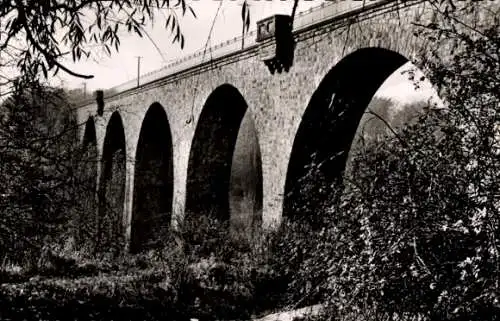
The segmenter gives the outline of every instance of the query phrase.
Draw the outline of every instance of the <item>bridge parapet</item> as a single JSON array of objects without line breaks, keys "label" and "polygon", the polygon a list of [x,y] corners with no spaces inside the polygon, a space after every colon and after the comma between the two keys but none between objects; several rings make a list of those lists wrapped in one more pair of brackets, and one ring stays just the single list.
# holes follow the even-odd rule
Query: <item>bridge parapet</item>
[{"label": "bridge parapet", "polygon": [[[193,53],[168,64],[161,68],[139,76],[142,83],[139,87],[176,74],[202,64],[208,63],[216,59],[231,55],[239,52],[253,49],[258,45],[256,39],[256,31],[254,28],[244,36],[239,36],[216,45],[212,47],[201,49]],[[361,10],[393,3],[404,3],[413,1],[389,0],[349,1],[343,0],[330,2],[329,4],[323,3],[319,6],[311,8],[306,11],[298,13],[293,22],[293,33],[295,34],[321,24],[338,19],[343,19],[351,15],[356,16]],[[128,81],[108,89],[104,92],[110,93],[104,97],[107,98],[131,89],[137,88],[137,77]],[[81,103],[83,106],[93,102],[89,100]]]},{"label": "bridge parapet", "polygon": [[[272,45],[272,37],[257,44],[255,31],[247,34],[242,48],[241,37],[224,42],[209,50],[197,52],[148,75],[151,81],[135,88],[135,82],[118,93],[104,92],[105,107],[101,116],[96,117],[96,101],[78,109],[78,116],[83,122],[90,116],[95,118],[98,155],[102,155],[106,132],[113,114],[118,114],[122,120],[127,159],[125,189],[123,219],[127,238],[132,235],[135,189],[141,190],[141,183],[134,173],[137,160],[156,149],[143,147],[142,129],[152,126],[145,115],[156,105],[164,110],[166,117],[160,128],[169,128],[170,134],[161,134],[159,130],[148,136],[151,142],[160,137],[170,137],[171,161],[172,167],[168,195],[173,194],[171,198],[171,224],[175,225],[192,212],[223,212],[240,225],[261,220],[262,226],[267,228],[278,226],[284,216],[289,215],[297,202],[309,202],[288,193],[303,187],[295,188],[286,181],[299,182],[307,163],[318,151],[325,155],[337,155],[338,150],[347,149],[349,137],[361,112],[385,77],[408,59],[412,61],[429,50],[427,40],[417,33],[413,21],[420,16],[420,23],[425,23],[429,7],[425,0],[398,0],[370,1],[365,2],[349,1],[329,3],[299,15],[295,20],[293,39],[295,44],[293,66],[289,71],[271,76],[261,58],[260,51]],[[345,101],[354,101],[356,109],[349,114],[348,122],[337,121],[339,108],[329,108],[334,96],[340,108],[346,108]],[[342,169],[341,159],[324,182],[337,181]],[[217,207],[199,210],[191,204],[211,204],[215,202]],[[322,182],[305,182],[323,188]],[[165,159],[152,154],[148,159]],[[200,196],[207,200],[198,202]],[[197,184],[199,177],[204,184]]]}]

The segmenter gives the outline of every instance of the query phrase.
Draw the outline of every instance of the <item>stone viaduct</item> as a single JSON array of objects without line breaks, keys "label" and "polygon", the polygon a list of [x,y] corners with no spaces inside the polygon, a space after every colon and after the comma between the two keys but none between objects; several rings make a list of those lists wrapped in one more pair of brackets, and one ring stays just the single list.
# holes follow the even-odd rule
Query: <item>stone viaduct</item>
[{"label": "stone viaduct", "polygon": [[[314,213],[314,193],[305,191],[313,184],[317,189],[339,186],[352,140],[364,110],[376,91],[389,75],[405,63],[430,50],[425,39],[418,34],[414,25],[431,6],[425,1],[372,0],[368,1],[336,1],[297,16],[293,24],[294,50],[282,54],[292,59],[292,65],[272,73],[264,61],[275,54],[279,39],[274,37],[257,42],[255,31],[243,39],[237,39],[189,57],[168,66],[155,75],[146,75],[144,85],[118,88],[117,92],[103,97],[104,108],[100,113],[95,100],[77,109],[78,121],[85,124],[79,137],[99,161],[89,168],[99,201],[118,214],[104,225],[121,233],[132,250],[138,250],[157,236],[161,227],[178,224],[191,215],[209,213],[237,224],[257,224],[269,229],[278,226],[284,217],[303,212]],[[321,163],[322,179],[307,179],[311,165]],[[100,217],[106,210],[95,210]]]}]

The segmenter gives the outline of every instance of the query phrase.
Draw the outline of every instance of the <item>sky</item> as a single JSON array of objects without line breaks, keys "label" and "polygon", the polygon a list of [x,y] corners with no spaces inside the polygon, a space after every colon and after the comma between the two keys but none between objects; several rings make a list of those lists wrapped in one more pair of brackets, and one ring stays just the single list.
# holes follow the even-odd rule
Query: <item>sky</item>
[{"label": "sky", "polygon": [[[141,56],[141,74],[159,69],[167,63],[178,59],[204,48],[208,38],[211,25],[216,17],[214,26],[208,46],[213,46],[235,37],[241,36],[242,29],[241,12],[242,0],[187,0],[198,17],[193,17],[189,12],[180,19],[180,25],[185,38],[185,47],[181,50],[179,43],[172,44],[172,36],[159,22],[146,30],[152,40],[134,35],[125,34],[121,35],[121,45],[118,53],[114,52],[110,58],[98,48],[93,53],[94,59],[73,64],[69,60],[65,63],[72,67],[75,71],[94,75],[94,79],[86,80],[88,89],[108,88],[135,78],[137,74],[137,56]],[[256,21],[273,14],[280,13],[291,14],[293,1],[289,0],[249,0],[250,5],[251,29],[254,29]],[[83,80],[60,74],[55,80],[62,82],[68,87],[76,88],[83,85]],[[298,9],[299,12],[319,5],[324,1],[316,0],[300,1]],[[220,5],[220,9],[216,18],[217,9]],[[155,45],[160,49],[161,53],[156,49]]]},{"label": "sky", "polygon": [[[83,59],[75,64],[68,60],[63,63],[77,72],[94,75],[94,79],[86,80],[72,77],[61,72],[52,79],[51,83],[69,88],[83,88],[85,83],[88,92],[101,88],[106,89],[136,78],[137,72],[137,56],[141,57],[141,74],[158,69],[170,62],[181,58],[203,48],[207,41],[212,22],[214,26],[208,46],[213,46],[235,37],[241,36],[242,23],[241,18],[241,5],[244,0],[187,0],[194,10],[197,17],[193,17],[189,12],[180,19],[180,25],[185,38],[185,47],[181,50],[179,43],[172,43],[172,36],[159,21],[146,30],[151,39],[147,37],[142,38],[134,34],[121,34],[121,45],[118,52],[112,52],[111,58],[97,47],[93,53],[93,58],[89,60]],[[416,97],[433,95],[430,84],[424,84],[422,89],[416,92],[406,76],[401,75],[400,71],[411,66],[405,65],[386,81],[379,90],[378,95],[391,97],[396,100],[405,101],[412,100]],[[255,28],[256,21],[274,14],[290,14],[293,6],[293,0],[249,0],[251,21],[251,29]],[[330,1],[314,0],[305,0],[299,2],[297,12],[304,11]]]}]

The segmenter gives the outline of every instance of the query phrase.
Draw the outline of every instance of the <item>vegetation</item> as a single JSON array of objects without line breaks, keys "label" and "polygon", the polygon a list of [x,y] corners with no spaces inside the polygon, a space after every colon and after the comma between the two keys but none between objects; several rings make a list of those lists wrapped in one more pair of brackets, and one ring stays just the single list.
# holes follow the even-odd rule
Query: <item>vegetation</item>
[{"label": "vegetation", "polygon": [[65,94],[61,90],[43,87],[36,83],[25,83],[17,82],[16,92],[1,105],[0,142],[0,178],[3,183],[0,188],[0,244],[2,251],[2,259],[13,260],[28,258],[34,254],[25,249],[39,249],[54,235],[58,235],[64,231],[67,211],[73,203],[72,196],[68,191],[68,186],[72,184],[72,154],[75,135],[74,129],[75,123],[70,110],[70,105],[66,103]]},{"label": "vegetation", "polygon": [[[350,176],[346,177],[346,188],[341,203],[329,209],[330,217],[324,218],[323,228],[315,233],[321,237],[320,241],[306,241],[297,248],[291,246],[290,253],[309,248],[297,271],[303,272],[298,279],[309,285],[311,294],[324,295],[331,309],[327,319],[390,319],[395,315],[404,318],[419,316],[432,320],[496,320],[500,314],[498,300],[498,259],[500,199],[499,192],[500,170],[498,161],[500,154],[499,128],[500,42],[498,21],[493,19],[496,11],[464,4],[462,7],[437,7],[436,23],[421,27],[421,36],[434,43],[435,52],[419,61],[448,104],[445,109],[432,106],[413,123],[395,132],[390,131],[386,138],[368,140],[364,148],[353,151]],[[450,57],[442,57],[438,52],[445,44],[454,49]],[[472,22],[463,19],[469,16],[476,17]]]},{"label": "vegetation", "polygon": [[[173,320],[182,320],[192,317],[204,319],[220,318],[224,319],[247,318],[279,306],[279,294],[286,286],[287,282],[281,282],[266,264],[265,254],[228,239],[224,226],[216,221],[205,218],[190,226],[185,226],[182,233],[174,235],[159,249],[136,255],[125,255],[117,258],[101,257],[87,258],[74,251],[68,251],[61,247],[53,247],[52,255],[57,261],[43,253],[37,270],[15,270],[5,266],[0,292],[0,302],[9,304],[0,305],[1,316],[50,319],[61,318],[65,319],[92,320],[123,318],[131,320],[156,320],[167,317]],[[198,242],[203,237],[211,242]],[[184,246],[175,246],[179,239]],[[99,304],[103,299],[107,306]]]},{"label": "vegetation", "polygon": [[[120,35],[123,31],[136,34],[142,37],[146,32],[143,28],[154,20],[162,19],[166,29],[174,35],[173,42],[179,42],[182,48],[184,44],[184,37],[181,31],[176,10],[180,10],[183,16],[188,11],[195,15],[191,7],[187,5],[185,0],[174,1],[164,0],[143,0],[139,1],[123,0],[102,1],[95,0],[47,1],[39,2],[15,0],[3,2],[0,8],[1,33],[0,42],[0,51],[5,52],[10,57],[1,67],[18,68],[21,76],[29,79],[38,76],[41,72],[46,78],[50,70],[56,73],[61,70],[73,76],[85,78],[90,78],[94,76],[79,74],[60,63],[63,57],[70,56],[75,62],[83,57],[89,57],[98,45],[110,55],[112,49],[118,51],[120,44]],[[3,75],[3,79],[9,82],[13,80],[9,75]]]},{"label": "vegetation", "polygon": [[[249,243],[228,239],[227,226],[205,217],[186,222],[179,233],[170,232],[158,249],[135,255],[121,254],[113,257],[65,245],[72,244],[74,211],[86,207],[74,203],[72,195],[85,185],[73,171],[76,162],[89,161],[75,145],[74,123],[65,95],[61,90],[40,86],[34,82],[16,82],[14,94],[3,103],[0,130],[0,177],[2,181],[0,205],[0,247],[3,261],[0,276],[0,314],[3,319],[121,319],[139,320],[200,318],[205,319],[226,319],[247,318],[267,312],[325,302],[329,313],[322,318],[344,320],[413,319],[419,317],[430,320],[496,320],[500,312],[498,280],[499,276],[500,140],[499,134],[500,78],[500,26],[497,13],[484,11],[481,6],[452,6],[448,3],[436,6],[437,18],[433,24],[421,27],[419,35],[441,47],[444,43],[454,49],[450,57],[442,58],[437,51],[419,62],[446,101],[446,108],[429,107],[410,124],[393,131],[380,128],[380,134],[364,140],[363,148],[353,150],[341,202],[337,204],[328,203],[314,222],[286,222],[276,234],[260,235]],[[463,16],[490,18],[496,23],[465,23]],[[401,120],[408,115],[395,115]]]}]

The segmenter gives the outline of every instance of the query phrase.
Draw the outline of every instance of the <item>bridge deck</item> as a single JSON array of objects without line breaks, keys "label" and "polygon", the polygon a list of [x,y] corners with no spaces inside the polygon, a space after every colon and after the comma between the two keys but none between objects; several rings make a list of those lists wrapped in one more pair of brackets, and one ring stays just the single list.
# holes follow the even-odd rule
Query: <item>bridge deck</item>
[{"label": "bridge deck", "polygon": [[[256,47],[256,30],[254,29],[247,33],[244,37],[237,37],[212,47],[197,51],[165,66],[160,69],[144,74],[140,76],[142,83],[139,87],[140,88],[190,69],[194,67],[208,63],[218,59],[251,50]],[[356,15],[365,10],[374,9],[385,6],[390,3],[402,2],[398,0],[374,0],[352,1],[341,0],[323,4],[300,13],[295,17],[293,29],[294,34],[298,34],[323,24],[327,24],[337,20],[343,19]],[[128,81],[108,89],[109,94],[104,96],[108,98],[137,88],[137,78]],[[80,105],[86,105],[93,102],[91,100],[87,100]],[[421,1],[403,1],[403,3],[416,2]]]}]

